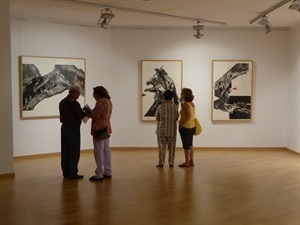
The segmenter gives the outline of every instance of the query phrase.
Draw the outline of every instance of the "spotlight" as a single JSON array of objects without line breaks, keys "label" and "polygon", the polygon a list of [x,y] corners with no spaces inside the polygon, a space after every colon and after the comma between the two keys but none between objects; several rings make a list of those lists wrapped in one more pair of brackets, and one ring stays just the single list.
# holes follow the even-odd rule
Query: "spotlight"
[{"label": "spotlight", "polygon": [[97,25],[101,27],[102,28],[107,29],[109,23],[114,17],[115,16],[109,8],[104,8],[106,9],[101,10],[101,15],[98,21]]},{"label": "spotlight", "polygon": [[267,18],[267,16],[263,16],[259,22],[258,23],[263,26],[266,26],[269,22]]},{"label": "spotlight", "polygon": [[289,5],[289,9],[294,10],[296,10],[300,12],[300,0],[293,0],[290,6]]},{"label": "spotlight", "polygon": [[263,26],[265,27],[266,31],[266,33],[264,34],[269,34],[267,33],[271,32],[272,28],[271,24],[268,20],[267,16],[263,16],[259,22],[258,23]]},{"label": "spotlight", "polygon": [[272,28],[270,23],[265,26],[266,31],[265,34],[269,34],[267,33],[271,32]]},{"label": "spotlight", "polygon": [[196,25],[193,25],[194,37],[198,39],[202,38],[202,37],[205,35],[201,33],[202,29],[203,31],[204,25],[199,23],[202,23],[199,21],[198,20]]}]

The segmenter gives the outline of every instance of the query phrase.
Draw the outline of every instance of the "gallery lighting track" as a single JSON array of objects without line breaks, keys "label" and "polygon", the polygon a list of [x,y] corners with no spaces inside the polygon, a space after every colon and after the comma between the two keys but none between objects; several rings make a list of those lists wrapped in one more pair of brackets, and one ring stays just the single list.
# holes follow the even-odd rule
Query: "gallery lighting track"
[{"label": "gallery lighting track", "polygon": [[94,3],[78,1],[75,2],[71,0],[50,0],[52,1],[65,3],[81,5],[96,7],[103,8],[107,8],[116,10],[120,11],[124,11],[128,12],[146,14],[151,15],[168,17],[176,19],[188,20],[193,21],[199,21],[203,23],[206,23],[218,25],[227,25],[227,23],[223,22],[216,21],[203,19],[204,18],[196,18],[186,17],[174,15],[167,14],[156,12],[147,11],[143,10],[139,10],[121,7],[116,7],[109,5],[105,5]]},{"label": "gallery lighting track", "polygon": [[291,1],[292,0],[284,0],[282,1],[270,8],[266,10],[256,17],[250,21],[250,25],[251,24],[257,21],[265,16],[270,13],[279,8],[287,3]]}]

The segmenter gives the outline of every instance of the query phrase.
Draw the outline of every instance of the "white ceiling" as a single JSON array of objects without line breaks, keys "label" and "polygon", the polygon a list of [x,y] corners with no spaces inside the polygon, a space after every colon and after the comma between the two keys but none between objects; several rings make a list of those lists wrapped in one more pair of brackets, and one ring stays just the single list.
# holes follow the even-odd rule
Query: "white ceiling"
[{"label": "white ceiling", "polygon": [[[21,18],[31,20],[38,20],[74,24],[79,24],[91,26],[95,26],[104,7],[109,5],[116,17],[111,20],[109,27],[114,28],[126,27],[127,28],[168,28],[177,27],[188,28],[195,24],[197,20],[170,17],[158,15],[161,14],[198,19],[203,19],[211,21],[225,22],[228,25],[222,25],[206,22],[204,27],[222,27],[226,28],[239,27],[259,27],[257,22],[250,24],[250,21],[265,11],[283,1],[280,0],[10,0],[11,4],[11,14],[13,18]],[[290,2],[289,2],[269,14],[268,18],[274,28],[287,28],[300,25],[300,12],[288,9]],[[125,9],[134,9],[134,10],[151,12],[151,14],[128,11]]]}]

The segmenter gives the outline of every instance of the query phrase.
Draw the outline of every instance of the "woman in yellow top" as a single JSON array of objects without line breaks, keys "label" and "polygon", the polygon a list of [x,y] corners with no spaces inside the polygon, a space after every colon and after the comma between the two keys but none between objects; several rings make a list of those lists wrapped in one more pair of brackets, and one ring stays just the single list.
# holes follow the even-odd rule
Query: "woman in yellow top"
[{"label": "woman in yellow top", "polygon": [[194,166],[194,160],[193,141],[193,137],[195,129],[195,124],[194,120],[195,116],[195,106],[193,102],[194,96],[191,89],[187,88],[183,88],[181,92],[181,107],[180,116],[179,127],[179,131],[181,138],[183,147],[185,154],[185,161],[184,163],[179,165],[179,167],[187,167]]}]

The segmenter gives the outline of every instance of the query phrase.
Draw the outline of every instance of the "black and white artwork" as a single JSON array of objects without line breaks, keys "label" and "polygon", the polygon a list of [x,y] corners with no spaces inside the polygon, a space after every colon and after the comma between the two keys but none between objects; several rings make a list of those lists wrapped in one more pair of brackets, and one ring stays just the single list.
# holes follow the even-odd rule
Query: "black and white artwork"
[{"label": "black and white artwork", "polygon": [[252,81],[253,77],[252,73],[253,61],[222,61],[214,60],[213,63],[213,73],[212,82],[213,86],[212,91],[212,121],[250,121],[252,117],[251,113],[252,105]]},{"label": "black and white artwork", "polygon": [[164,91],[169,90],[173,91],[174,95],[174,103],[179,106],[179,94],[181,90],[182,82],[182,60],[143,60],[142,63],[142,121],[155,121],[155,114],[158,106],[163,103],[164,99],[163,95]]},{"label": "black and white artwork", "polygon": [[81,105],[84,105],[85,89],[85,59],[67,58],[32,57],[24,56],[20,56],[20,109],[21,119],[53,118],[57,118],[59,115],[58,104],[68,93],[69,88],[74,85],[78,86],[81,91],[81,95],[78,100]]}]

